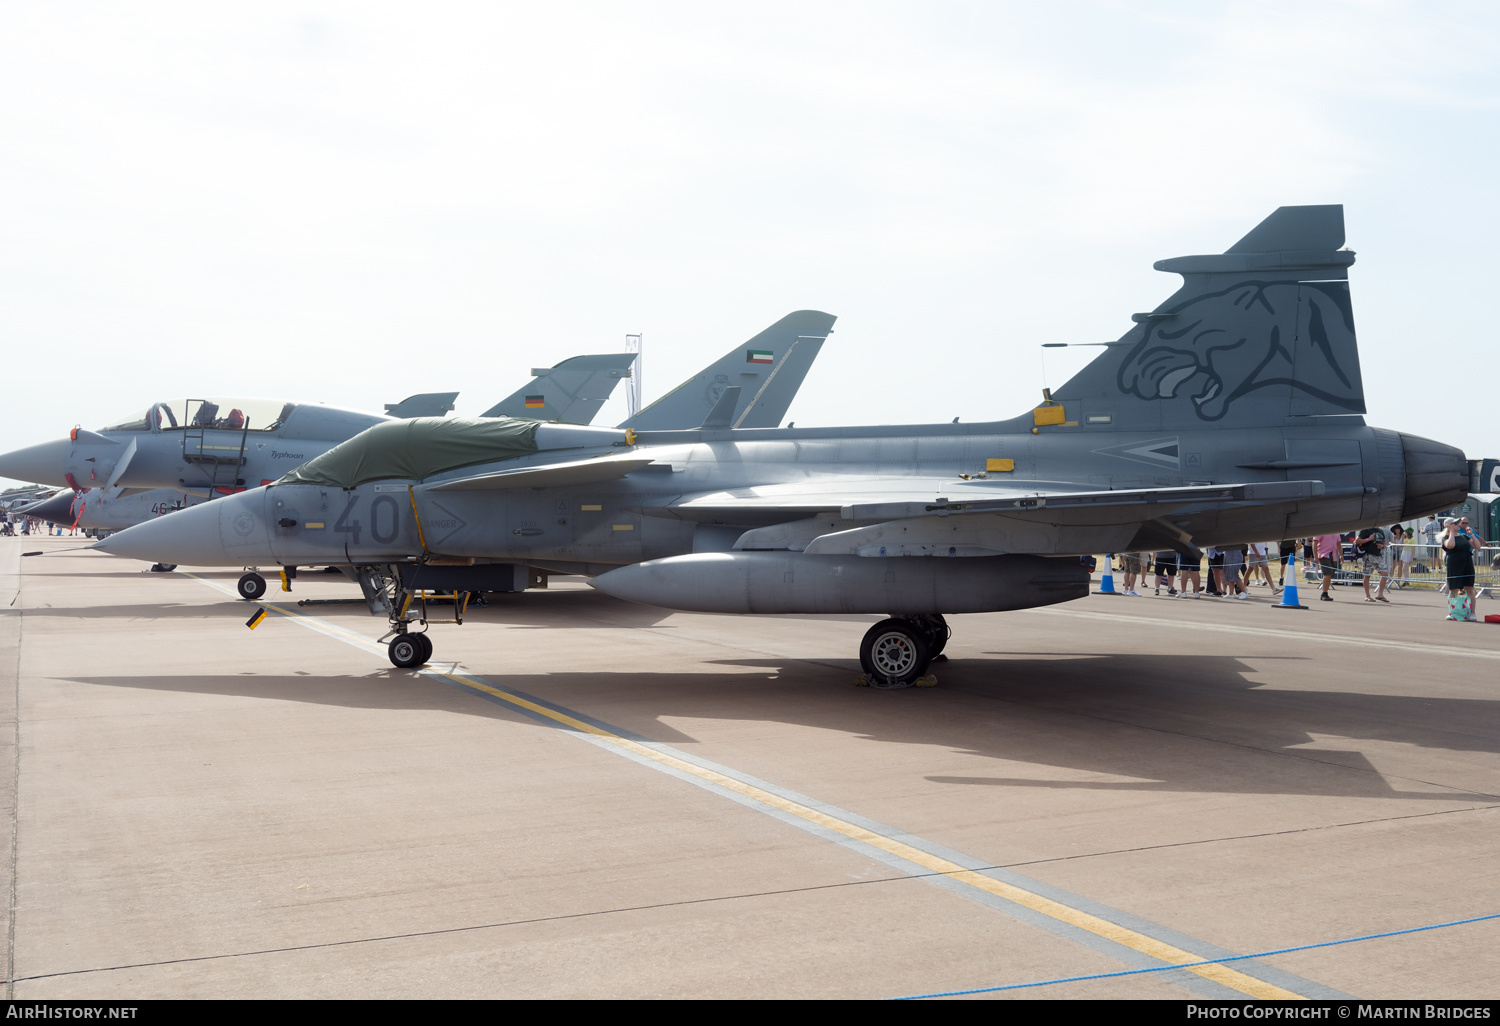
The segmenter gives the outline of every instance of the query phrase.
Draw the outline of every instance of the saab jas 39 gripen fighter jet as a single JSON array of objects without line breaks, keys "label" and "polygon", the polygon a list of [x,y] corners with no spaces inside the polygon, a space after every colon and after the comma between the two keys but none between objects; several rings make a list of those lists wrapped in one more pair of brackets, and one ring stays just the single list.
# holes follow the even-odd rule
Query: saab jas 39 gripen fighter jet
[{"label": "saab jas 39 gripen fighter jet", "polygon": [[1201,546],[1312,535],[1410,519],[1462,499],[1470,477],[1460,449],[1367,424],[1351,306],[1341,206],[1281,207],[1224,253],[1160,260],[1155,268],[1182,275],[1183,285],[1039,406],[1016,418],[990,423],[800,429],[736,429],[729,412],[740,399],[729,384],[696,430],[603,429],[507,420],[419,420],[378,425],[271,484],[128,530],[96,546],[123,555],[188,564],[342,563],[363,585],[372,610],[391,619],[389,658],[398,666],[418,665],[431,655],[424,600],[430,593],[521,589],[547,572],[586,574],[609,595],[685,610],[752,613],[886,613],[861,643],[860,660],[871,683],[898,687],[919,679],[949,636],[944,614],[1029,608],[1083,597],[1090,581],[1079,555],[1172,547],[1197,559]]}]

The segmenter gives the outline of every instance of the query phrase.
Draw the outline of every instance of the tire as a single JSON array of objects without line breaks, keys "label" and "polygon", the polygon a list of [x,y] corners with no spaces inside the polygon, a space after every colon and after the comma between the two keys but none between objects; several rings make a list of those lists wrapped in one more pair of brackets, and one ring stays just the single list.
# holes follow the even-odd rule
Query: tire
[{"label": "tire", "polygon": [[408,636],[416,640],[421,646],[420,660],[418,665],[424,665],[430,661],[433,653],[433,644],[430,635],[424,632]]},{"label": "tire", "polygon": [[872,686],[880,688],[902,688],[910,686],[924,675],[931,660],[931,649],[928,631],[910,620],[891,618],[875,624],[866,634],[860,646],[860,663]]},{"label": "tire", "polygon": [[257,573],[251,572],[243,575],[239,580],[237,586],[238,591],[243,599],[253,601],[262,597],[267,592],[267,585],[265,579]]},{"label": "tire", "polygon": [[393,639],[388,646],[388,656],[392,664],[398,668],[407,669],[422,665],[424,648],[421,640],[423,636],[418,634],[402,634]]}]

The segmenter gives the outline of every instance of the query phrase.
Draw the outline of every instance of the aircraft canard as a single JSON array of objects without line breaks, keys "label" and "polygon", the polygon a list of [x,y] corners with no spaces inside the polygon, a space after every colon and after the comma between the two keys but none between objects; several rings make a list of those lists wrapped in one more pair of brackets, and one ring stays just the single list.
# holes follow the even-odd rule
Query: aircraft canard
[{"label": "aircraft canard", "polygon": [[[1348,288],[1341,207],[1286,207],[1275,212],[1224,254],[1160,261],[1157,268],[1182,274],[1184,285],[1036,409],[993,423],[748,430],[737,426],[749,386],[700,378],[684,391],[701,409],[697,430],[654,430],[632,423],[613,429],[544,424],[495,439],[461,422],[416,422],[405,435],[379,427],[346,442],[287,479],[134,528],[99,544],[105,551],[159,561],[204,565],[340,563],[362,584],[372,611],[391,619],[391,661],[413,666],[431,656],[420,597],[424,589],[519,590],[545,572],[586,574],[607,594],[673,608],[723,612],[889,614],[864,637],[859,660],[870,682],[899,687],[919,679],[948,637],[945,613],[1027,608],[1081,597],[1089,588],[1081,554],[1172,548],[1194,555],[1200,546],[1313,535],[1405,520],[1452,505],[1466,494],[1470,468],[1456,447],[1367,425]],[[731,355],[741,367],[765,349],[784,367],[788,359],[759,336]]]}]

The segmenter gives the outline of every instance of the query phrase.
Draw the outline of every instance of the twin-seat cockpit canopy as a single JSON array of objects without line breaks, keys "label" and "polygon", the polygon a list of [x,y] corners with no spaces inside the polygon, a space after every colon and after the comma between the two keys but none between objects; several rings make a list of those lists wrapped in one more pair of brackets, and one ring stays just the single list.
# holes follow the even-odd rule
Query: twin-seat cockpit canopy
[{"label": "twin-seat cockpit canopy", "polygon": [[192,428],[244,431],[272,431],[281,427],[299,404],[275,399],[239,398],[213,398],[178,400],[155,403],[148,409],[103,427],[101,431],[157,431]]}]

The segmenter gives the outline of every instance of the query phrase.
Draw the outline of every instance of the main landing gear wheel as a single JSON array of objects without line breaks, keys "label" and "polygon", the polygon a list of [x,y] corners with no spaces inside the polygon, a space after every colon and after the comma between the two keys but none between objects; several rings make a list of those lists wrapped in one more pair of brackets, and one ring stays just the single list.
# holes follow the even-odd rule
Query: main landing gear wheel
[{"label": "main landing gear wheel", "polygon": [[177,564],[172,564],[154,563],[150,569],[150,572],[156,572],[160,573],[171,572],[176,569]]},{"label": "main landing gear wheel", "polygon": [[866,633],[860,648],[860,663],[872,687],[890,689],[909,687],[923,676],[931,660],[931,648],[928,631],[911,620],[892,618],[877,623]]},{"label": "main landing gear wheel", "polygon": [[432,651],[432,644],[425,634],[409,633],[399,635],[390,642],[388,648],[388,656],[393,665],[399,668],[414,668],[423,664],[430,658]]},{"label": "main landing gear wheel", "polygon": [[239,580],[237,586],[238,591],[242,598],[253,601],[262,597],[267,592],[267,585],[265,579],[257,573],[250,572],[243,575]]}]

